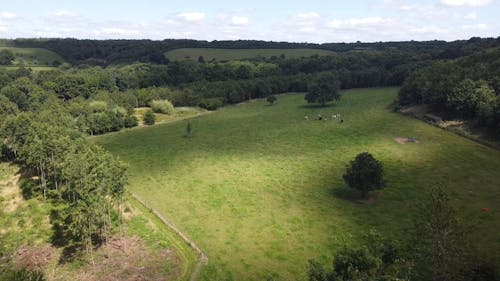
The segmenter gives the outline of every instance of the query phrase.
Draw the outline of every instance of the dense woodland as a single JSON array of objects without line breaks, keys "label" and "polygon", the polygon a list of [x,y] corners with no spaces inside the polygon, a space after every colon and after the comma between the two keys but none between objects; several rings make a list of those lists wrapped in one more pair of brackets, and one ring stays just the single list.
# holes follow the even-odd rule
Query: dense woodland
[{"label": "dense woodland", "polygon": [[[369,87],[402,86],[399,97],[400,106],[428,105],[432,111],[446,118],[459,118],[472,121],[477,126],[500,131],[500,39],[487,39],[473,38],[467,41],[446,42],[442,41],[416,42],[333,44],[307,44],[252,41],[219,41],[211,42],[186,40],[142,41],[117,40],[103,41],[64,39],[42,40],[22,39],[8,42],[13,46],[46,48],[59,54],[72,65],[65,63],[51,70],[35,72],[28,68],[0,69],[0,136],[2,140],[2,157],[17,161],[29,173],[38,178],[23,190],[31,196],[39,195],[54,200],[60,207],[52,218],[55,242],[68,246],[77,246],[90,252],[93,246],[106,240],[118,220],[116,209],[123,199],[127,167],[104,150],[87,142],[85,136],[117,131],[123,128],[137,126],[138,122],[133,113],[136,107],[152,107],[154,101],[169,100],[175,106],[199,106],[211,110],[226,105],[288,92],[301,92],[314,91],[319,83],[331,83],[330,87],[344,89]],[[166,51],[181,47],[230,48],[315,48],[337,51],[332,55],[290,59],[285,56],[228,62],[206,61],[201,57],[197,60],[169,62],[164,55]],[[4,65],[13,60],[11,53],[3,52],[2,59]]]}]

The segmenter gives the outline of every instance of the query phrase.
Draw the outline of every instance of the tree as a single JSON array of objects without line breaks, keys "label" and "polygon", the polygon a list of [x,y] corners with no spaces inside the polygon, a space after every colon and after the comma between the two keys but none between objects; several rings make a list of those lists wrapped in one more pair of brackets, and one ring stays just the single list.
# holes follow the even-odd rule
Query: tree
[{"label": "tree", "polygon": [[325,106],[327,102],[341,99],[340,98],[340,92],[339,94],[340,86],[340,82],[332,75],[323,75],[318,79],[308,86],[308,93],[304,96],[308,103],[320,103],[321,106]]},{"label": "tree", "polygon": [[343,176],[344,180],[349,187],[359,190],[362,194],[363,198],[366,198],[369,191],[381,189],[385,186],[385,181],[383,178],[383,167],[382,163],[375,159],[371,154],[367,152],[363,152],[356,156],[356,158],[350,162],[350,166],[347,167],[346,172]]},{"label": "tree", "polygon": [[407,280],[408,272],[405,261],[401,258],[399,249],[396,245],[394,241],[384,240],[380,234],[373,230],[364,235],[364,245],[357,247],[345,247],[336,253],[333,262],[333,270],[327,271],[321,264],[314,260],[310,260],[307,268],[310,281],[348,281],[383,280],[387,281],[392,280]]},{"label": "tree", "polygon": [[277,99],[274,95],[269,96],[267,98],[267,102],[271,105],[273,105]]},{"label": "tree", "polygon": [[15,55],[12,50],[8,49],[4,49],[0,51],[0,65],[12,65],[13,62],[15,58]]},{"label": "tree", "polygon": [[419,207],[414,225],[410,231],[410,239],[408,242],[408,251],[414,264],[414,268],[413,272],[415,280],[437,281],[470,280],[463,276],[464,271],[467,267],[467,262],[474,260],[469,254],[470,246],[471,242],[465,234],[469,232],[459,218],[456,210],[451,204],[450,199],[446,193],[441,189],[437,188],[432,190]]},{"label": "tree", "polygon": [[144,124],[149,125],[154,125],[156,120],[156,118],[152,110],[148,110],[144,113],[143,118]]}]

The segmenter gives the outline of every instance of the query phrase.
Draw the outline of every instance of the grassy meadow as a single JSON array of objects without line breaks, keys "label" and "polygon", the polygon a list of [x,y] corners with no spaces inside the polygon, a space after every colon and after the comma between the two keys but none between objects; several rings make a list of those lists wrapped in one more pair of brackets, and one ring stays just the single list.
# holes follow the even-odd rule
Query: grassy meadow
[{"label": "grassy meadow", "polygon": [[[270,277],[280,280],[305,280],[307,259],[316,258],[326,264],[330,264],[333,253],[345,245],[358,243],[363,234],[373,228],[388,237],[400,238],[412,221],[416,204],[431,187],[440,186],[449,192],[455,204],[466,217],[478,223],[474,233],[482,256],[500,265],[500,212],[496,209],[500,204],[500,152],[483,146],[412,118],[391,112],[389,106],[398,93],[396,88],[344,90],[341,101],[333,106],[322,108],[307,105],[301,93],[279,96],[276,105],[270,106],[262,100],[224,108],[212,114],[192,119],[193,133],[191,138],[185,137],[187,120],[92,138],[130,165],[130,189],[171,220],[201,247],[208,256],[210,265],[203,267],[201,281],[230,277],[236,280],[263,280]],[[373,204],[361,204],[355,200],[356,194],[345,186],[342,176],[349,161],[364,150],[370,152],[385,165],[388,187],[375,194]],[[343,124],[333,121],[304,120],[304,114],[314,118],[319,113],[329,116],[341,112],[346,120]],[[400,144],[393,140],[397,137],[416,137],[420,144]],[[481,213],[483,207],[491,208],[489,213]]]},{"label": "grassy meadow", "polygon": [[14,61],[13,66],[17,66],[22,65],[26,66],[35,67],[52,66],[54,61],[58,61],[60,63],[64,63],[65,61],[61,56],[54,52],[41,48],[26,48],[4,47],[0,47],[0,50],[4,49],[8,49],[12,50],[16,57]]},{"label": "grassy meadow", "polygon": [[269,58],[273,56],[277,57],[283,54],[288,58],[293,58],[308,57],[314,55],[326,55],[333,54],[333,51],[314,49],[229,49],[195,48],[183,48],[170,51],[166,53],[166,57],[171,61],[175,61],[187,59],[193,59],[197,60],[202,55],[206,61],[216,60],[219,61],[224,61],[248,59],[260,57]]}]

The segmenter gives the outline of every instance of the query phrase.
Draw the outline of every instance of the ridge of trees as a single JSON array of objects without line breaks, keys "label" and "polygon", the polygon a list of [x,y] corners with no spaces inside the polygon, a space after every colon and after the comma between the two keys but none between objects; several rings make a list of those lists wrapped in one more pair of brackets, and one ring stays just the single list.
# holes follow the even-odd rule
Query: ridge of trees
[{"label": "ridge of trees", "polygon": [[420,53],[425,53],[436,59],[450,59],[468,55],[480,49],[498,46],[500,42],[499,38],[484,38],[474,37],[467,40],[460,40],[449,42],[436,40],[432,41],[381,42],[365,43],[361,42],[349,43],[326,43],[322,44],[263,41],[254,40],[220,41],[204,41],[181,39],[168,39],[160,41],[146,40],[80,40],[71,38],[59,39],[34,39],[22,38],[4,42],[19,47],[33,47],[46,48],[59,54],[65,59],[73,64],[105,65],[136,62],[143,62],[163,64],[168,62],[164,55],[167,51],[180,48],[212,48],[235,49],[289,49],[306,48],[330,50],[337,52],[343,52],[357,50],[396,50]]}]

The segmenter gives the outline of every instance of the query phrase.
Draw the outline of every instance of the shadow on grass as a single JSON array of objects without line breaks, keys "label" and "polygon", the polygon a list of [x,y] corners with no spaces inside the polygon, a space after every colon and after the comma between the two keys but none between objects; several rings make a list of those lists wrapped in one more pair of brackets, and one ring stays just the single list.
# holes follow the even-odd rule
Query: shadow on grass
[{"label": "shadow on grass", "polygon": [[333,188],[330,190],[330,194],[335,197],[340,199],[353,202],[357,202],[361,198],[361,194],[357,191],[352,189],[345,186],[340,186],[342,187],[337,187]]},{"label": "shadow on grass", "polygon": [[306,109],[330,109],[335,107],[338,105],[331,103],[333,104],[327,104],[323,106],[318,104],[307,104],[298,106],[299,108]]}]

